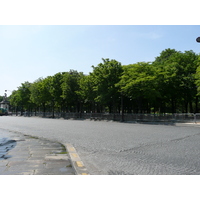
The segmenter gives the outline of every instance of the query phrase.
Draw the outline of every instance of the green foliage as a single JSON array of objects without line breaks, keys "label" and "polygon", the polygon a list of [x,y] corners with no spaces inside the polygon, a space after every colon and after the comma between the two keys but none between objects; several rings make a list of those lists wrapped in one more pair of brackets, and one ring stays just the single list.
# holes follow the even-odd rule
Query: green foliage
[{"label": "green foliage", "polygon": [[121,63],[115,60],[103,59],[103,63],[98,64],[96,67],[92,66],[93,67],[93,71],[91,74],[94,84],[93,89],[96,93],[97,96],[96,96],[95,100],[105,106],[108,105],[111,113],[111,111],[113,105],[113,110],[114,112],[118,100],[120,96],[119,89],[117,85],[116,85],[120,80],[122,73],[122,68]]},{"label": "green foliage", "polygon": [[77,109],[75,110],[79,111],[80,108],[79,108],[81,100],[80,89],[80,78],[84,76],[83,73],[80,73],[74,70],[70,70],[70,72],[67,72],[63,75],[61,87],[62,89],[62,93],[61,97],[65,100],[67,105],[70,109],[76,107]]},{"label": "green foliage", "polygon": [[[167,49],[162,52],[160,56],[156,58],[155,62],[153,63],[157,69],[158,73],[158,82],[160,86],[159,90],[163,99],[163,101],[171,103],[171,112],[176,112],[176,104],[182,106],[187,112],[187,107],[188,103],[191,104],[196,96],[195,75],[197,66],[197,60],[198,56],[192,51],[178,52],[174,50]],[[191,112],[194,111],[190,108]]]},{"label": "green foliage", "polygon": [[43,107],[49,103],[52,99],[52,97],[50,93],[50,86],[51,77],[48,77],[44,79],[42,78],[37,79],[31,86],[30,91],[31,89],[31,94],[30,98],[34,104],[35,103],[37,106],[41,106],[42,105]]},{"label": "green foliage", "polygon": [[10,103],[11,105],[16,107],[20,104],[20,100],[19,91],[18,90],[14,90],[11,95],[10,98]]},{"label": "green foliage", "polygon": [[89,75],[85,75],[81,72],[74,70],[67,72],[58,73],[54,75],[44,78],[40,78],[33,83],[25,82],[9,97],[11,105],[23,109],[28,109],[42,107],[51,111],[55,109],[69,112],[82,112],[84,110],[95,112],[121,112],[122,108],[126,112],[171,112],[198,112],[198,95],[200,95],[200,56],[191,51],[180,52],[173,49],[165,49],[152,63],[146,62],[140,62],[133,64],[122,66],[121,63],[115,60],[103,59],[96,67],[92,66],[93,71]]},{"label": "green foliage", "polygon": [[25,82],[21,84],[22,85],[18,87],[18,90],[13,91],[11,96],[9,97],[10,101],[10,104],[13,106],[21,106],[21,109],[30,109],[31,105],[32,107],[32,102],[30,98],[31,94],[31,93],[30,89],[32,84],[28,82]]},{"label": "green foliage", "polygon": [[150,63],[140,62],[140,63],[124,66],[123,65],[124,71],[119,84],[121,87],[121,91],[127,96],[133,98],[131,99],[140,97],[145,99],[149,99],[151,101],[155,101],[156,97],[160,95],[157,89],[156,73],[155,69]]},{"label": "green foliage", "polygon": [[93,102],[95,98],[96,94],[96,92],[94,90],[94,80],[92,75],[91,74],[89,75],[85,75],[81,77],[79,82],[80,86],[80,90],[77,92],[80,96],[81,98],[84,102],[85,103],[89,102]]},{"label": "green foliage", "polygon": [[197,65],[197,67],[195,77],[195,81],[197,88],[197,93],[200,97],[200,54],[197,59],[197,63],[196,61]]},{"label": "green foliage", "polygon": [[56,106],[56,107],[60,107],[63,106],[64,101],[62,97],[62,88],[61,86],[63,82],[63,79],[65,72],[61,72],[63,73],[58,73],[51,77],[50,85],[50,89],[49,91]]}]

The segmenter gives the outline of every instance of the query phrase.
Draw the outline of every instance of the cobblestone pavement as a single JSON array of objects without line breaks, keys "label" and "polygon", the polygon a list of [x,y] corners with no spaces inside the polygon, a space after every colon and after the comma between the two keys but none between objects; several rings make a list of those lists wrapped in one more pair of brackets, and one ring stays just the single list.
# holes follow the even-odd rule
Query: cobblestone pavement
[{"label": "cobblestone pavement", "polygon": [[[53,141],[64,144],[68,143],[75,147],[76,150],[91,175],[105,175],[114,174],[139,175],[200,175],[200,160],[199,156],[200,152],[200,124],[172,124],[168,125],[152,124],[122,123],[99,121],[51,119],[29,117],[12,117],[1,117],[0,124],[0,130],[8,130],[47,139]],[[10,151],[10,152],[17,148],[16,147]]]},{"label": "cobblestone pavement", "polygon": [[8,151],[7,151],[5,156],[1,156],[0,163],[0,175],[74,175],[75,173],[71,165],[71,163],[67,154],[65,147],[58,143],[43,139],[38,139],[37,137],[33,137],[26,135],[21,135],[13,134],[11,141],[16,143],[14,147]]}]

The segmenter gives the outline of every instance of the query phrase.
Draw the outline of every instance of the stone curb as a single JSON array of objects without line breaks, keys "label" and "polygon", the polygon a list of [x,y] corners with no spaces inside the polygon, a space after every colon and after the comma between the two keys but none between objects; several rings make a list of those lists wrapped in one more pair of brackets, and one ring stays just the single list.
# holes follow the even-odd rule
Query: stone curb
[{"label": "stone curb", "polygon": [[[71,163],[72,167],[77,175],[89,175],[89,172],[88,171],[81,160],[76,150],[71,144],[67,143],[63,144],[65,143],[61,143],[57,141],[56,142],[57,142],[61,144],[65,147],[67,152],[68,152],[69,155],[69,159]],[[17,133],[21,135],[25,136],[25,134],[17,131],[6,129],[4,129],[0,128],[3,130],[9,131],[15,133]],[[54,141],[50,139],[39,137],[36,138],[40,139],[44,139],[54,142],[56,141]],[[35,136],[27,134],[26,135],[26,136],[35,137]]]},{"label": "stone curb", "polygon": [[89,175],[89,172],[88,171],[81,160],[75,148],[70,144],[64,144],[65,147],[69,155],[73,169],[74,169],[76,174],[79,175]]}]

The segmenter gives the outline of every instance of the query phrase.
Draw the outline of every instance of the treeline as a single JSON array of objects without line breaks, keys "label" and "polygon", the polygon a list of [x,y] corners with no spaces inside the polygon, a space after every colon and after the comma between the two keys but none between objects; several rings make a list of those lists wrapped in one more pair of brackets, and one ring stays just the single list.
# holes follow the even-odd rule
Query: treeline
[{"label": "treeline", "polygon": [[44,112],[48,111],[53,112],[91,112],[128,113],[178,113],[199,112],[199,103],[198,96],[200,93],[200,56],[191,51],[180,52],[173,49],[166,49],[152,62],[140,62],[128,65],[123,65],[119,62],[115,60],[103,59],[101,63],[96,66],[92,66],[93,71],[89,75],[85,75],[81,72],[74,70],[67,72],[61,72],[45,78],[40,78],[33,83],[27,82],[22,83],[17,90],[13,91],[9,98],[12,111],[40,111]]}]

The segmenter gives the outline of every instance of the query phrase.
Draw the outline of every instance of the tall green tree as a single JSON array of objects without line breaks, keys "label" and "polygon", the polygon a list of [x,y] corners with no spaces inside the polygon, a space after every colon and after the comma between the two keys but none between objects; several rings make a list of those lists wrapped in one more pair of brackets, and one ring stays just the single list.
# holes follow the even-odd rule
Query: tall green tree
[{"label": "tall green tree", "polygon": [[62,88],[61,86],[63,82],[63,77],[65,73],[65,72],[61,73],[58,73],[53,76],[48,76],[45,80],[46,87],[48,88],[49,92],[49,100],[50,104],[53,114],[52,118],[53,117],[54,119],[54,114],[55,108],[59,110],[60,112],[63,109],[65,101],[64,100],[62,97]]},{"label": "tall green tree", "polygon": [[[196,63],[197,65],[195,77],[195,81],[197,93],[197,101],[198,103],[198,98],[200,95],[200,53],[197,57],[197,62]],[[197,113],[199,111],[197,108]]]},{"label": "tall green tree", "polygon": [[44,79],[42,78],[37,79],[31,86],[30,88],[31,92],[31,94],[30,98],[34,104],[35,103],[38,107],[41,107],[42,105],[44,116],[46,111],[46,106],[50,104],[52,101],[52,97],[50,93],[50,91],[51,77],[48,77]]},{"label": "tall green tree", "polygon": [[94,82],[93,77],[90,73],[90,75],[86,75],[82,76],[79,83],[80,83],[80,89],[77,93],[80,95],[82,100],[83,100],[83,104],[85,105],[87,111],[90,112],[95,112],[95,104],[96,92],[94,90]]},{"label": "tall green tree", "polygon": [[25,82],[21,84],[22,85],[18,87],[18,90],[13,91],[10,97],[10,104],[15,107],[18,108],[20,108],[21,112],[21,114],[24,110],[28,110],[30,111],[34,105],[33,104],[33,103],[30,98],[31,94],[30,87],[31,89],[31,83],[29,82]]},{"label": "tall green tree", "polygon": [[80,90],[80,80],[82,76],[84,76],[82,72],[78,72],[75,70],[70,70],[70,71],[63,74],[62,82],[61,86],[62,90],[62,96],[61,96],[65,101],[67,105],[68,111],[72,112],[73,111],[80,112],[80,108],[82,100],[81,97],[79,90]]},{"label": "tall green tree", "polygon": [[157,97],[161,96],[160,95],[158,91],[158,84],[156,78],[157,78],[155,69],[150,63],[140,62],[139,63],[123,66],[124,71],[120,81],[118,85],[120,86],[121,90],[125,97],[129,98],[131,100],[135,100],[133,101],[137,104],[136,106],[140,112],[145,111],[145,109],[150,111],[151,107],[155,107]]},{"label": "tall green tree", "polygon": [[50,90],[51,91],[49,91],[53,99],[55,106],[61,110],[64,106],[65,102],[63,98],[62,97],[62,88],[61,86],[64,80],[63,81],[63,77],[66,72],[61,72],[63,73],[59,72],[61,73],[56,73],[55,75],[51,77],[50,86],[51,84]]},{"label": "tall green tree", "polygon": [[100,103],[102,106],[107,107],[109,108],[109,112],[116,112],[119,102],[121,94],[120,94],[118,86],[116,85],[120,80],[123,71],[121,63],[115,60],[103,59],[101,60],[104,61],[96,66],[97,67],[92,66],[93,70],[91,74],[92,77],[94,82],[94,86],[93,88],[97,95],[95,99],[95,101]]},{"label": "tall green tree", "polygon": [[184,110],[182,107],[182,111],[188,112],[188,110],[191,112],[197,112],[198,108],[197,101],[197,90],[195,82],[195,76],[197,68],[197,65],[198,55],[192,51],[185,51],[185,52],[177,54],[177,56],[173,59],[178,63],[177,72],[177,78],[180,82],[179,89],[180,89],[181,103],[184,107]]},{"label": "tall green tree", "polygon": [[10,96],[10,105],[15,108],[16,114],[18,110],[21,110],[21,98],[19,92],[19,90],[14,90]]},{"label": "tall green tree", "polygon": [[155,61],[153,63],[157,70],[157,78],[159,87],[159,91],[162,97],[159,102],[160,102],[160,110],[161,112],[165,112],[169,111],[167,109],[168,105],[172,106],[170,112],[175,112],[176,108],[177,99],[179,95],[177,92],[177,86],[178,88],[177,82],[177,78],[176,74],[177,70],[176,67],[177,65],[178,64],[173,62],[173,56],[178,52],[174,49],[166,49],[160,53],[160,56],[156,57]]},{"label": "tall green tree", "polygon": [[179,51],[172,49],[167,49],[162,51],[159,57],[156,58],[153,64],[157,69],[158,73],[158,77],[157,77],[159,85],[159,90],[161,94],[162,98],[160,100],[164,106],[162,104],[162,111],[166,112],[166,105],[171,105],[170,113],[171,112],[173,113],[183,111],[188,111],[188,103],[190,106],[190,112],[193,112],[192,102],[194,101],[194,97],[196,96],[195,81],[194,77],[197,66],[196,61],[198,56],[192,51],[186,51],[183,53]]}]

